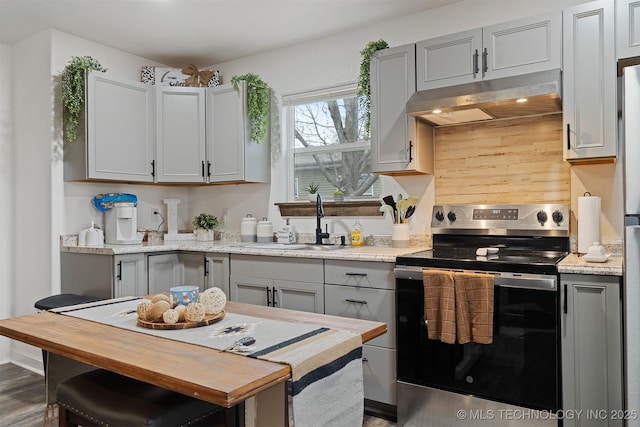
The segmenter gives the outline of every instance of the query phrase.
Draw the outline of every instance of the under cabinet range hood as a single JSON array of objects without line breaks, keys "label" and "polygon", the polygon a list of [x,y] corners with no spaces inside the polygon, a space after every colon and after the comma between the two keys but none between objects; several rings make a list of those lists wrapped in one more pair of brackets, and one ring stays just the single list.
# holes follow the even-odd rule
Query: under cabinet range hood
[{"label": "under cabinet range hood", "polygon": [[489,80],[415,92],[406,105],[406,113],[437,126],[451,125],[488,120],[530,116],[558,113],[562,111],[561,98],[561,71],[557,69],[547,71]]}]

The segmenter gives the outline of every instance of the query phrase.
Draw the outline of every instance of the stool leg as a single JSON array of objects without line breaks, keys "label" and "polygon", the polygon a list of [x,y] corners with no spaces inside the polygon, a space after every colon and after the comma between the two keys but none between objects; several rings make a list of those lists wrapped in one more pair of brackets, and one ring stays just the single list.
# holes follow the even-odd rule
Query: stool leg
[{"label": "stool leg", "polygon": [[69,413],[66,408],[64,408],[60,406],[59,409],[59,427],[76,427],[71,424],[70,424],[68,419],[69,417]]}]

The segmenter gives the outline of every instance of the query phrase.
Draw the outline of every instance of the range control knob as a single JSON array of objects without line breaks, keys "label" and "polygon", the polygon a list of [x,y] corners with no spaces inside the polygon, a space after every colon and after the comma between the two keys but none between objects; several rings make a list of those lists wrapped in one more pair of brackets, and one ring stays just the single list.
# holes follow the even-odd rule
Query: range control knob
[{"label": "range control knob", "polygon": [[564,220],[564,217],[561,211],[560,211],[557,210],[552,213],[552,218],[554,222],[558,225]]},{"label": "range control knob", "polygon": [[544,211],[539,211],[537,214],[537,218],[538,222],[542,225],[548,220],[548,216],[546,212]]},{"label": "range control knob", "polygon": [[455,222],[457,218],[456,219],[456,214],[452,211],[451,211],[447,214],[447,218],[452,222]]},{"label": "range control knob", "polygon": [[435,213],[435,217],[437,221],[442,222],[444,219],[444,215],[442,211],[438,211]]}]

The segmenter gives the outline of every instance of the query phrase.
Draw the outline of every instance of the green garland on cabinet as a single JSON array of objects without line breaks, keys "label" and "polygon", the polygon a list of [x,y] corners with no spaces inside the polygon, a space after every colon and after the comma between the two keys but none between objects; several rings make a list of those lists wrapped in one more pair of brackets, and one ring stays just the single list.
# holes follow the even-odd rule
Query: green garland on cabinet
[{"label": "green garland on cabinet", "polygon": [[365,131],[368,135],[370,132],[370,65],[371,55],[377,51],[383,49],[388,48],[388,43],[381,39],[379,40],[369,42],[364,49],[360,51],[361,57],[360,71],[358,79],[358,90],[357,94],[359,97],[360,105],[365,115]]},{"label": "green garland on cabinet", "polygon": [[74,141],[77,137],[79,125],[79,118],[84,102],[85,75],[92,70],[104,72],[108,70],[102,67],[98,61],[89,56],[74,56],[70,62],[66,65],[62,75],[62,90],[63,112],[63,118],[65,133],[68,142]]},{"label": "green garland on cabinet", "polygon": [[259,144],[265,137],[268,131],[270,102],[269,89],[268,85],[256,74],[248,73],[243,75],[236,75],[231,78],[231,83],[234,90],[239,92],[239,86],[241,81],[245,81],[247,86],[247,95],[248,115],[250,123],[251,135],[250,139],[254,142]]}]

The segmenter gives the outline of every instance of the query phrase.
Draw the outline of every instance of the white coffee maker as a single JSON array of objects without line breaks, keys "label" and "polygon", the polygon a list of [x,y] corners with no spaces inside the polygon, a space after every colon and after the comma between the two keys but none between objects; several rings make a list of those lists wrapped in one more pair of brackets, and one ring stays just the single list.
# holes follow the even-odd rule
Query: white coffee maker
[{"label": "white coffee maker", "polygon": [[105,244],[138,244],[142,242],[137,235],[137,209],[134,203],[124,202],[115,202],[113,207],[105,212]]}]

